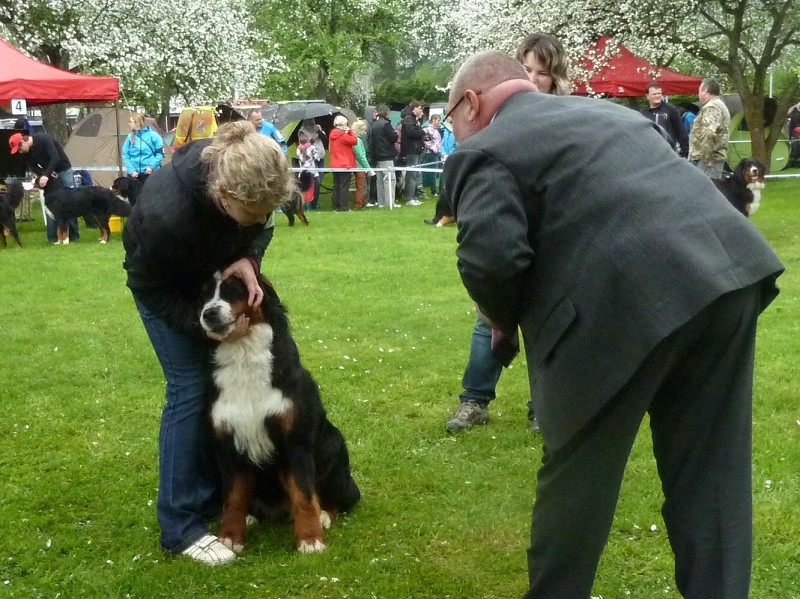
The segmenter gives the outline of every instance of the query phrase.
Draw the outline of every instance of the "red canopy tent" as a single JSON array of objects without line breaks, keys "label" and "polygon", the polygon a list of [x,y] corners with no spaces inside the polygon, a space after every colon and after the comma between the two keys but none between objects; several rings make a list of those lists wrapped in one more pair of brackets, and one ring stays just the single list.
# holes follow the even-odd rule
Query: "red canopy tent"
[{"label": "red canopy tent", "polygon": [[[8,105],[11,100],[24,100],[28,106],[72,102],[117,102],[119,98],[119,83],[117,78],[76,74],[47,65],[25,55],[2,38],[0,40],[0,103]],[[0,175],[21,170],[24,174],[24,168],[21,157],[8,154],[7,141],[13,130],[0,130]],[[118,154],[118,173],[122,174],[122,156]],[[16,157],[18,164],[13,164]]]},{"label": "red canopy tent", "polygon": [[646,87],[649,82],[655,80],[660,81],[664,94],[697,94],[702,78],[682,74],[664,67],[654,65],[648,61],[635,55],[621,44],[616,44],[616,49],[611,52],[610,56],[605,57],[606,47],[611,37],[604,36],[588,48],[584,57],[575,63],[576,70],[583,73],[591,73],[588,82],[577,78],[573,94],[577,95],[600,94],[607,94],[614,97],[640,97],[646,95]]},{"label": "red canopy tent", "polygon": [[0,62],[3,66],[0,72],[0,101],[7,102],[13,99],[25,99],[28,105],[36,105],[67,102],[105,101],[116,101],[119,97],[119,83],[117,78],[76,74],[41,63],[25,55],[11,45],[4,39],[0,38]]}]

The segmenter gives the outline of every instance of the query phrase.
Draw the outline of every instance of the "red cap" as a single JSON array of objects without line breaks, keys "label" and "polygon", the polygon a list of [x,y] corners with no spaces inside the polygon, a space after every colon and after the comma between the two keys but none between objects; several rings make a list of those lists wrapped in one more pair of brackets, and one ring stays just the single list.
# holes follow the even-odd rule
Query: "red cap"
[{"label": "red cap", "polygon": [[18,153],[20,145],[22,143],[23,137],[22,133],[15,133],[9,137],[9,142],[10,152],[12,155]]}]

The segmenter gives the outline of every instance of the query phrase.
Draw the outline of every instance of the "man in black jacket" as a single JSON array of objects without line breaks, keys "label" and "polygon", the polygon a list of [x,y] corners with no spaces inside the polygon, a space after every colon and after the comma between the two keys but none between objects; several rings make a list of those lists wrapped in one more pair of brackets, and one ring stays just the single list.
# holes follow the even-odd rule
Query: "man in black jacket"
[{"label": "man in black jacket", "polygon": [[371,125],[369,138],[371,154],[378,170],[377,179],[377,202],[380,207],[392,207],[394,203],[395,182],[394,161],[396,154],[396,144],[398,136],[389,119],[389,107],[385,105],[378,105],[377,110],[377,117]]},{"label": "man in black jacket", "polygon": [[[70,188],[75,187],[74,175],[71,163],[62,147],[53,137],[46,133],[36,133],[31,135],[29,131],[25,130],[10,136],[9,143],[11,154],[19,153],[24,154],[27,168],[37,176],[35,182],[36,186],[44,190],[46,200],[47,193],[51,193],[60,186]],[[51,217],[47,215],[47,238],[50,243],[57,243],[56,223]],[[80,237],[77,219],[69,219],[69,236],[68,241],[73,242],[78,241]]]},{"label": "man in black jacket", "polygon": [[671,146],[684,158],[688,157],[689,143],[688,136],[683,124],[681,116],[677,108],[664,101],[662,88],[660,82],[652,81],[647,85],[646,96],[649,105],[642,109],[640,113],[661,127],[667,133]]},{"label": "man in black jacket", "polygon": [[[405,165],[409,167],[417,167],[420,163],[424,148],[424,139],[426,135],[420,123],[423,113],[423,109],[419,101],[413,101],[401,111],[402,124],[401,133],[401,155],[405,157]],[[405,179],[404,196],[407,204],[412,206],[421,204],[415,197],[417,187],[421,180],[421,172],[415,169],[405,172]]]}]

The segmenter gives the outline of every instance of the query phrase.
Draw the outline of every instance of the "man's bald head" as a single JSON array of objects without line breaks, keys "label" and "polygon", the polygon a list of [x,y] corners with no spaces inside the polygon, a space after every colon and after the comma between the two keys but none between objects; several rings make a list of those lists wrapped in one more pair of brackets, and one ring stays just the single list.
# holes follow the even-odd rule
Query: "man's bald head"
[{"label": "man's bald head", "polygon": [[512,57],[502,52],[492,50],[478,53],[469,58],[459,69],[452,83],[451,90],[451,96],[455,94],[459,97],[466,89],[481,90],[488,90],[507,80],[517,79],[528,80],[524,67]]},{"label": "man's bald head", "polygon": [[498,51],[486,51],[474,55],[460,67],[452,83],[448,105],[448,115],[452,115],[454,133],[457,141],[461,143],[488,125],[492,117],[509,96],[520,91],[536,91],[536,87],[530,82],[523,66],[509,55]]}]

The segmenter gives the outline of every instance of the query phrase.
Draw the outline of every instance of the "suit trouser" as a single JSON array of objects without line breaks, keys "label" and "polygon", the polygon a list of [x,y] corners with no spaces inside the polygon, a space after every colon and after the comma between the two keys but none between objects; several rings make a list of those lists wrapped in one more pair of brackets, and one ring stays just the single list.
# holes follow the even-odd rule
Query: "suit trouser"
[{"label": "suit trouser", "polygon": [[641,421],[649,411],[654,453],[665,499],[661,509],[675,560],[676,585],[684,597],[692,599],[742,599],[748,596],[752,554],[752,491],[751,474],[752,380],[756,323],[762,301],[759,285],[723,295],[658,346],[640,367],[631,380],[577,436],[553,453],[546,450],[540,470],[532,521],[531,546],[528,552],[530,587],[525,599],[588,599],[600,557],[610,531],[624,470]]}]

